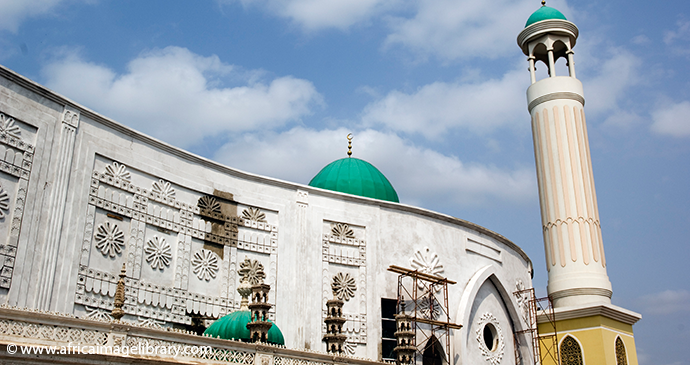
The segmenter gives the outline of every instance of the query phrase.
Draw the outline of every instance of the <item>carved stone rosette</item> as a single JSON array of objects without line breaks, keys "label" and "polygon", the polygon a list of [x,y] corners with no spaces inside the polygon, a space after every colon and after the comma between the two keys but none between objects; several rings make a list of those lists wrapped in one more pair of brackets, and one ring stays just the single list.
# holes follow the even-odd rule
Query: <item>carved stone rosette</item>
[{"label": "carved stone rosette", "polygon": [[96,247],[104,256],[113,258],[122,252],[124,245],[125,236],[124,234],[117,224],[110,224],[110,222],[106,222],[99,226],[95,237],[96,239]]},{"label": "carved stone rosette", "polygon": [[334,297],[338,299],[343,301],[347,301],[354,296],[357,289],[355,279],[351,277],[348,273],[342,274],[344,273],[340,272],[333,276],[332,288]]},{"label": "carved stone rosette", "polygon": [[424,247],[424,249],[417,249],[413,255],[410,259],[410,263],[412,267],[422,273],[441,277],[444,270],[443,265],[440,264],[440,260],[437,253],[433,252],[433,254],[428,247]]},{"label": "carved stone rosette", "polygon": [[146,261],[151,265],[152,269],[156,269],[163,270],[164,268],[169,266],[172,259],[171,246],[165,239],[155,236],[147,242],[144,252],[146,255]]},{"label": "carved stone rosette", "polygon": [[206,249],[202,249],[195,253],[191,263],[192,263],[193,271],[197,276],[201,280],[210,281],[211,279],[216,277],[219,270],[219,266],[218,264],[219,260],[218,255],[211,251]]}]

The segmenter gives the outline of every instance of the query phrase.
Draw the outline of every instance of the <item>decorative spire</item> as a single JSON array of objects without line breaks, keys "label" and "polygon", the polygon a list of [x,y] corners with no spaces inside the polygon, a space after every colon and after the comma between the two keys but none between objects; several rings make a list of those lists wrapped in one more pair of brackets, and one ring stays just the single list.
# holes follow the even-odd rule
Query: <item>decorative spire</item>
[{"label": "decorative spire", "polygon": [[125,300],[125,285],[126,269],[126,265],[127,264],[123,263],[116,289],[114,297],[114,307],[111,314],[114,319],[119,321],[125,314],[122,308],[124,304]]},{"label": "decorative spire", "polygon": [[252,286],[254,285],[263,283],[265,276],[263,265],[256,260],[250,260],[246,255],[244,260],[240,265],[240,269],[238,272],[241,278],[240,283],[237,289],[242,298],[240,306],[240,310],[249,310],[248,304],[249,304],[248,298],[252,293]]},{"label": "decorative spire", "polygon": [[251,284],[249,284],[249,280],[247,277],[243,277],[240,284],[237,289],[237,290],[241,297],[240,311],[249,311],[248,304],[248,297],[252,294]]},{"label": "decorative spire", "polygon": [[327,332],[323,339],[326,344],[327,352],[338,355],[344,353],[343,345],[347,340],[347,335],[343,331],[343,326],[347,319],[343,316],[342,309],[344,301],[338,298],[337,292],[334,287],[333,294],[334,298],[327,301],[327,315],[324,320]]},{"label": "decorative spire", "polygon": [[541,2],[542,6],[546,6],[546,0],[542,0]]},{"label": "decorative spire", "polygon": [[351,157],[352,153],[352,146],[351,142],[353,138],[351,133],[347,135],[348,143],[348,157]]}]

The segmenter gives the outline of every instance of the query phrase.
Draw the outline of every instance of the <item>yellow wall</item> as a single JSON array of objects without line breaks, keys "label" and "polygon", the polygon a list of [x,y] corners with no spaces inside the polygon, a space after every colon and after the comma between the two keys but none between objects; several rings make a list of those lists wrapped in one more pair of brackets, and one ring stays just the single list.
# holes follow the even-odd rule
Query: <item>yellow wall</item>
[{"label": "yellow wall", "polygon": [[[591,316],[582,318],[557,321],[556,326],[559,347],[563,337],[570,335],[578,341],[583,351],[585,365],[596,365],[601,364],[616,365],[615,342],[618,336],[622,339],[626,350],[628,365],[638,365],[632,326],[601,316]],[[539,335],[546,335],[553,334],[553,327],[548,323],[539,323]],[[557,365],[550,359],[545,359],[543,365]],[[542,353],[548,350],[542,345]]]}]

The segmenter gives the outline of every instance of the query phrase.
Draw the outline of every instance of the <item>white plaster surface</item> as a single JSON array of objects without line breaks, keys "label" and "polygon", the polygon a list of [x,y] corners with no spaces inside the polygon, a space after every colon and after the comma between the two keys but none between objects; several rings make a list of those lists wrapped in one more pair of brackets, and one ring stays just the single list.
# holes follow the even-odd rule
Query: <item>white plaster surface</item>
[{"label": "white plaster surface", "polygon": [[[397,275],[386,270],[391,264],[411,268],[410,259],[417,250],[428,249],[439,256],[444,276],[458,283],[449,287],[450,320],[466,326],[466,331],[452,330],[451,358],[453,363],[478,364],[473,327],[477,316],[489,311],[499,319],[507,343],[502,364],[514,364],[512,332],[521,322],[512,292],[518,279],[530,287],[531,263],[522,250],[502,236],[469,222],[415,207],[332,192],[237,171],[159,142],[88,110],[0,66],[0,112],[22,124],[22,139],[36,147],[29,178],[9,290],[0,288],[0,301],[13,306],[45,309],[81,315],[90,307],[110,311],[120,266],[127,262],[126,322],[154,319],[166,327],[182,327],[190,322],[190,313],[216,317],[240,308],[237,293],[239,263],[246,257],[262,262],[271,288],[272,317],[285,336],[287,348],[323,350],[323,309],[333,275],[341,271],[355,278],[357,291],[343,308],[348,320],[345,327],[355,347],[355,355],[377,360],[380,356],[381,332],[381,298],[397,297]],[[70,165],[61,169],[50,160],[59,148],[56,138],[66,106],[80,113]],[[113,257],[105,256],[95,248],[96,227],[105,222],[118,225],[126,236],[123,252]],[[172,247],[171,265],[153,270],[142,253],[147,241],[154,237],[164,238]],[[492,266],[492,281],[481,281],[466,322],[461,323],[458,307],[472,277],[486,266]],[[219,254],[217,276],[209,280],[200,279],[193,271],[193,255],[204,248]],[[51,208],[42,203],[59,192],[64,198],[64,213],[56,231],[60,241],[45,242]],[[346,223],[354,230],[355,239],[329,238],[333,223]],[[215,197],[221,206],[220,212],[203,211],[197,203],[204,196]],[[258,208],[265,214],[266,223],[241,219],[243,209]],[[69,174],[61,192],[45,188],[59,172]],[[15,197],[17,179],[0,170],[0,182]],[[0,222],[0,239],[10,242],[9,225],[15,217],[14,212]],[[160,181],[169,183],[175,194],[161,194],[151,188]],[[106,175],[107,168],[116,164],[125,166],[120,176]],[[53,283],[40,282],[38,274],[53,270]],[[37,299],[48,283],[47,308]],[[57,254],[53,266],[47,265],[49,254]],[[498,291],[493,283],[500,282],[503,289]],[[57,252],[44,252],[50,246]]]}]

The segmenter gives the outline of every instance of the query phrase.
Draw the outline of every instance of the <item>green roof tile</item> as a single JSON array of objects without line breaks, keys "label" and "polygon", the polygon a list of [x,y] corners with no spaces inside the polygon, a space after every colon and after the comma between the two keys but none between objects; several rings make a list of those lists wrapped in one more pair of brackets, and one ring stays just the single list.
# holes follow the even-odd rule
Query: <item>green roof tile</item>
[{"label": "green roof tile", "polygon": [[535,23],[540,21],[552,19],[556,19],[567,20],[565,16],[559,11],[557,9],[546,6],[541,6],[538,10],[533,13],[528,19],[525,28]]},{"label": "green roof tile", "polygon": [[314,187],[387,201],[399,202],[398,195],[386,177],[375,167],[369,163],[360,159],[348,157],[333,162],[325,167],[310,181],[309,185]]},{"label": "green roof tile", "polygon": [[[232,339],[246,341],[250,341],[250,331],[246,328],[246,324],[250,322],[251,318],[251,311],[235,311],[219,319],[213,323],[205,330],[203,335],[209,337],[227,339]],[[285,345],[283,334],[275,323],[269,329],[267,338],[268,342],[281,345]]]}]

